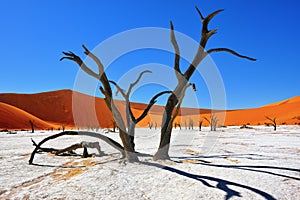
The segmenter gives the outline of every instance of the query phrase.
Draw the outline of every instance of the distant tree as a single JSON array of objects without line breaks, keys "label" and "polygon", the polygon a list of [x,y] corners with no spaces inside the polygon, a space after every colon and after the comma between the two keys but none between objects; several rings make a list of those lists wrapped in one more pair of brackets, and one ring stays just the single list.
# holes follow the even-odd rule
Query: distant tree
[{"label": "distant tree", "polygon": [[212,131],[216,131],[218,120],[216,115],[215,114],[211,114],[210,118],[204,117],[205,120],[209,123],[211,130]]},{"label": "distant tree", "polygon": [[112,132],[116,132],[117,124],[115,120],[112,120],[113,129]]},{"label": "distant tree", "polygon": [[271,118],[267,116],[265,116],[267,120],[269,120],[270,121],[272,126],[274,127],[274,131],[278,130],[277,129],[277,125],[276,118],[277,117]]},{"label": "distant tree", "polygon": [[31,127],[31,132],[34,133],[35,129],[34,124],[34,120],[31,120],[30,118],[29,122]]},{"label": "distant tree", "polygon": [[193,121],[190,117],[189,119],[189,129],[192,129],[193,131]]},{"label": "distant tree", "polygon": [[149,129],[152,129],[153,126],[153,122],[148,122],[148,125]]},{"label": "distant tree", "polygon": [[203,120],[200,120],[199,123],[199,131],[203,130],[202,129]]}]

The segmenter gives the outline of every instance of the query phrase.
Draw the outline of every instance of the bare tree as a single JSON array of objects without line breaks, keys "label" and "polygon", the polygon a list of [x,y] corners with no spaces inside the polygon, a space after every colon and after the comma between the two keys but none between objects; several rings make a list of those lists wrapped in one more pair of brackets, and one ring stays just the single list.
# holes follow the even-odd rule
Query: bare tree
[{"label": "bare tree", "polygon": [[192,129],[193,131],[193,121],[190,117],[189,119],[189,129]]},{"label": "bare tree", "polygon": [[153,124],[152,122],[148,122],[148,126],[150,130],[151,128],[152,130]]},{"label": "bare tree", "polygon": [[178,104],[180,98],[183,98],[184,94],[184,89],[197,67],[206,56],[212,53],[217,52],[227,52],[239,57],[254,61],[257,60],[240,54],[230,49],[226,48],[216,48],[210,49],[205,52],[206,45],[210,37],[216,33],[218,29],[209,30],[208,27],[209,22],[219,13],[224,10],[218,10],[210,14],[205,18],[197,7],[195,7],[200,17],[202,24],[201,38],[199,44],[198,49],[191,64],[189,66],[185,72],[182,72],[180,66],[180,52],[178,44],[175,36],[173,24],[171,20],[170,25],[171,32],[170,34],[171,42],[175,50],[174,69],[178,82],[176,87],[173,92],[169,97],[166,105],[162,121],[161,135],[159,147],[155,155],[154,156],[154,160],[161,159],[168,159],[170,158],[168,153],[169,151],[171,134],[172,130],[172,126],[175,116],[173,115],[173,111]]},{"label": "bare tree", "polygon": [[31,127],[31,131],[33,134],[35,130],[34,125],[34,120],[29,120],[29,122]]},{"label": "bare tree", "polygon": [[271,123],[271,124],[274,128],[274,132],[275,131],[277,130],[277,126],[276,117],[272,118],[271,118],[267,116],[265,116],[267,120],[268,119]]},{"label": "bare tree", "polygon": [[113,129],[112,132],[116,132],[117,124],[115,120],[112,120]]},{"label": "bare tree", "polygon": [[209,119],[206,117],[203,118],[209,123],[211,130],[212,131],[216,131],[218,120],[216,115],[215,114],[211,114],[210,118]]},{"label": "bare tree", "polygon": [[[84,53],[88,56],[93,60],[94,60],[98,67],[98,73],[96,73],[92,70],[83,62],[81,58],[72,52],[62,52],[65,56],[61,58],[61,60],[68,59],[73,61],[77,63],[80,68],[89,75],[95,78],[101,82],[100,90],[105,97],[104,99],[108,108],[111,112],[116,123],[119,129],[119,135],[122,141],[124,147],[125,155],[126,159],[130,162],[134,162],[139,160],[135,152],[134,137],[134,129],[137,123],[141,121],[147,114],[150,109],[155,103],[157,98],[163,94],[167,93],[171,93],[171,91],[165,91],[158,94],[153,97],[148,105],[142,114],[136,119],[131,110],[129,98],[132,90],[134,86],[138,83],[145,71],[140,74],[137,80],[133,83],[131,83],[129,88],[127,92],[121,88],[118,84],[113,81],[109,80],[104,70],[104,66],[99,58],[91,52],[83,45]],[[110,83],[116,86],[118,92],[120,92],[125,99],[126,103],[126,115],[128,131],[124,121],[119,110],[117,108],[114,102],[111,88]]]},{"label": "bare tree", "polygon": [[199,122],[199,131],[201,131],[202,130],[202,126],[203,122],[201,119]]}]

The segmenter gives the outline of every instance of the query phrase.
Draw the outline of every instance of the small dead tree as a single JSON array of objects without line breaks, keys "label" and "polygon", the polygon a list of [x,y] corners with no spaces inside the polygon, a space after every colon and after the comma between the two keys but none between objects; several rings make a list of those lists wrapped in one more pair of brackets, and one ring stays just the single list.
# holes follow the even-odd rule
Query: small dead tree
[{"label": "small dead tree", "polygon": [[265,116],[267,120],[269,120],[270,121],[272,126],[274,127],[274,131],[278,130],[277,129],[277,125],[276,118],[277,117],[271,118],[267,116]]},{"label": "small dead tree", "polygon": [[194,57],[192,62],[189,66],[185,72],[182,72],[180,66],[180,52],[178,44],[175,35],[174,31],[174,27],[172,21],[170,23],[170,27],[171,31],[170,36],[173,47],[175,52],[174,67],[175,74],[178,81],[177,85],[172,94],[168,98],[163,117],[162,122],[161,135],[159,147],[155,155],[154,156],[154,160],[159,160],[170,159],[168,152],[169,152],[170,142],[173,122],[176,116],[172,114],[174,109],[179,106],[179,99],[184,97],[184,88],[188,83],[191,77],[200,63],[203,61],[206,56],[215,52],[227,52],[239,57],[255,61],[256,59],[241,55],[234,51],[230,49],[226,48],[215,48],[205,51],[206,45],[211,36],[217,32],[217,29],[209,30],[208,27],[210,21],[219,13],[224,10],[218,10],[210,14],[205,18],[197,7],[195,7],[200,17],[202,24],[201,38],[199,44],[198,49]]},{"label": "small dead tree", "polygon": [[31,120],[30,118],[29,122],[31,127],[31,133],[34,133],[35,130],[34,125],[34,120]]},{"label": "small dead tree", "polygon": [[112,120],[113,129],[112,132],[116,132],[117,124],[115,120]]},{"label": "small dead tree", "polygon": [[202,129],[203,120],[200,120],[199,123],[199,131],[203,130]]},{"label": "small dead tree", "polygon": [[192,129],[193,131],[193,121],[190,117],[189,122],[189,130]]},{"label": "small dead tree", "polygon": [[151,130],[153,126],[153,122],[148,122],[148,126],[150,130]]},{"label": "small dead tree", "polygon": [[218,120],[216,115],[215,114],[211,114],[210,118],[204,117],[204,118],[209,124],[211,132],[212,131],[216,131]]}]

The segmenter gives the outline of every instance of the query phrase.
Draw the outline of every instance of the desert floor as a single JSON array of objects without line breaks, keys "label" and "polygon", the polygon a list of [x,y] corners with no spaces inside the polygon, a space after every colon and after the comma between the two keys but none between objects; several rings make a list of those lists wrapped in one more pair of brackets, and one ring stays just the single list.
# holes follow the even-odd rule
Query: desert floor
[{"label": "desert floor", "polygon": [[[141,128],[136,130],[136,150],[140,152],[150,154],[140,157],[141,163],[127,163],[119,159],[120,155],[117,151],[100,140],[81,136],[64,136],[58,139],[45,143],[42,147],[49,147],[62,148],[81,141],[99,141],[102,149],[106,155],[98,157],[96,149],[89,149],[89,153],[96,153],[93,158],[82,158],[78,156],[56,156],[49,154],[36,154],[34,161],[35,165],[28,165],[29,156],[33,149],[31,138],[38,142],[44,138],[57,132],[39,131],[35,133],[21,132],[14,134],[0,133],[0,199],[300,199],[300,126],[280,126],[275,133],[271,127],[256,126],[251,129],[240,129],[236,127],[219,128],[216,133],[209,131],[208,127],[204,127],[202,131],[194,130],[173,130],[172,143],[170,151],[171,161],[153,161],[150,155],[154,155],[159,143],[159,130]],[[98,132],[119,141],[118,133],[105,133],[105,129]],[[81,154],[83,149],[78,149],[76,153]]]}]

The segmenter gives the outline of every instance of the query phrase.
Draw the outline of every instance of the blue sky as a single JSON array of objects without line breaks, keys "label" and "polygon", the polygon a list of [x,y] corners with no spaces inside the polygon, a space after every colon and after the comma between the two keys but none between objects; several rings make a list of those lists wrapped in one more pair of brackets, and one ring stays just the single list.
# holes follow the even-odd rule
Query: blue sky
[{"label": "blue sky", "polygon": [[[193,6],[198,6],[204,15],[218,9],[225,9],[225,11],[217,16],[209,26],[212,28],[218,27],[218,34],[212,37],[207,47],[229,47],[243,54],[257,58],[256,62],[244,60],[225,53],[213,54],[212,57],[218,68],[225,85],[227,100],[227,108],[231,109],[255,107],[292,97],[300,94],[300,68],[299,64],[300,24],[299,0],[251,0],[247,1],[233,0],[220,1],[216,0],[191,0],[187,1],[179,0],[153,0],[149,1],[133,0],[127,1],[69,0],[21,1],[11,0],[1,2],[0,10],[1,24],[0,36],[1,40],[1,67],[0,92],[33,93],[61,89],[73,89],[78,67],[71,61],[58,62],[62,51],[71,50],[83,56],[81,47],[84,43],[91,49],[111,36],[130,29],[145,27],[156,27],[169,28],[169,21],[172,20],[177,31],[181,32],[198,41],[200,33],[200,20]],[[138,52],[134,55],[124,56],[113,64],[108,72],[108,76],[115,80],[122,76],[123,71],[130,70],[130,67],[152,62],[172,66],[173,62],[172,55],[149,50],[144,52]],[[205,85],[200,76],[195,75],[192,80],[198,87],[197,95],[200,100],[200,107],[210,107],[210,97]],[[133,97],[134,101],[146,102],[147,98],[153,94],[150,88],[145,88],[145,91],[137,91]],[[187,102],[185,106],[190,106]]]}]

